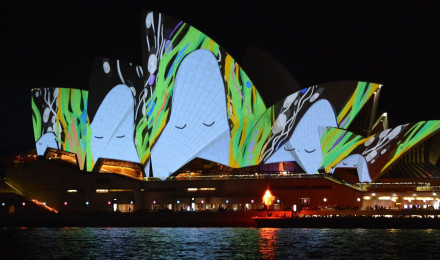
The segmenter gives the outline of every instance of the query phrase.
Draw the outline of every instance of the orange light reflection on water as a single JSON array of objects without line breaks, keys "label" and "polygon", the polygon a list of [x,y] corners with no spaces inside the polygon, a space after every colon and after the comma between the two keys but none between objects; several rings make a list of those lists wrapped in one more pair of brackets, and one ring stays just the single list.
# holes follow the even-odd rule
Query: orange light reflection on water
[{"label": "orange light reflection on water", "polygon": [[276,251],[277,247],[278,233],[279,228],[261,228],[259,229],[260,233],[259,251],[263,259],[275,259],[277,254]]}]

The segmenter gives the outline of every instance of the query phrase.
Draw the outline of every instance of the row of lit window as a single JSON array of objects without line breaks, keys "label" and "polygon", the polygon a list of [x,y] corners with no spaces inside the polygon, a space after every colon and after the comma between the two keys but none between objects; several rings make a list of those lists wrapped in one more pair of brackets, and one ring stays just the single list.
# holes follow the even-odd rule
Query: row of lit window
[{"label": "row of lit window", "polygon": [[[96,193],[100,193],[117,192],[131,192],[134,190],[132,189],[96,189],[95,191]],[[78,190],[74,189],[70,189],[66,191],[68,192],[66,193],[75,193],[79,192]]]},{"label": "row of lit window", "polygon": [[[433,196],[437,196],[437,193],[435,192],[432,193]],[[371,196],[376,196],[376,193],[372,193]],[[418,194],[414,193],[413,192],[413,196],[416,196]],[[393,196],[397,196],[395,192],[393,195]]]},{"label": "row of lit window", "polygon": [[[119,192],[131,192],[135,190],[131,189],[96,189],[95,192],[98,193]],[[187,191],[191,192],[198,191],[213,191],[217,189],[214,187],[203,187],[201,188],[187,188]],[[75,193],[79,192],[78,190],[74,189],[70,189],[66,191],[68,192],[66,193]],[[146,191],[143,189],[139,190],[142,191]]]},{"label": "row of lit window", "polygon": [[[266,176],[273,176],[277,177],[281,176],[286,177],[299,177],[303,176],[312,177],[318,177],[322,175],[323,174],[316,174],[298,173],[279,172],[275,173],[265,173],[243,174],[233,174],[229,173],[214,175],[186,175],[180,176],[180,178],[201,178],[205,179],[224,178],[253,178],[257,176],[265,177]],[[179,177],[179,176],[175,177],[170,177],[170,179],[179,179]]]},{"label": "row of lit window", "polygon": [[[425,202],[427,201],[439,199],[436,197],[415,197],[418,195],[414,193],[412,196],[413,197],[403,197],[402,199],[410,202],[413,200],[417,200]],[[392,194],[392,196],[378,196],[377,199],[380,200],[387,200],[396,201],[400,198],[396,195],[398,194]],[[371,197],[376,197],[376,193],[372,193],[371,196],[363,196],[364,200],[370,200],[373,198]],[[437,196],[437,193],[433,191],[432,196]]]},{"label": "row of lit window", "polygon": [[[254,204],[255,201],[253,199],[249,201],[251,202],[249,203]],[[156,205],[157,203],[157,201],[155,200],[153,200],[153,204]],[[228,204],[229,204],[230,201],[229,200],[225,200],[225,203]],[[206,202],[203,200],[201,200],[200,203],[203,204]],[[278,199],[275,201],[278,203],[280,203],[280,200]],[[179,204],[180,204],[180,200],[177,200],[176,203]],[[192,201],[194,201],[194,198],[192,198]]]},{"label": "row of lit window", "polygon": [[[327,198],[323,198],[323,202],[327,202],[329,200]],[[362,200],[359,198],[355,199],[359,202]],[[365,197],[364,196],[364,198],[365,198]]]},{"label": "row of lit window", "polygon": [[187,191],[212,191],[217,189],[212,187],[207,188],[206,187],[202,188],[187,188]]}]

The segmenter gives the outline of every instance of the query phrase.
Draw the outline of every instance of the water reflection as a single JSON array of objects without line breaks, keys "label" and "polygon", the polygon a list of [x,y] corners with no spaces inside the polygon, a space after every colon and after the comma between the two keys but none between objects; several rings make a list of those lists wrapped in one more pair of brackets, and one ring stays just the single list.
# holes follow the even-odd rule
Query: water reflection
[{"label": "water reflection", "polygon": [[262,258],[265,259],[274,259],[276,256],[277,245],[278,235],[279,228],[262,228],[258,231],[260,231],[259,251]]},{"label": "water reflection", "polygon": [[440,231],[436,229],[419,230],[403,229],[338,229],[252,228],[26,228],[0,228],[0,259],[79,259],[113,259],[117,258],[128,259],[290,259],[349,259],[353,258],[366,259],[384,259],[407,258],[436,259],[440,250]]}]

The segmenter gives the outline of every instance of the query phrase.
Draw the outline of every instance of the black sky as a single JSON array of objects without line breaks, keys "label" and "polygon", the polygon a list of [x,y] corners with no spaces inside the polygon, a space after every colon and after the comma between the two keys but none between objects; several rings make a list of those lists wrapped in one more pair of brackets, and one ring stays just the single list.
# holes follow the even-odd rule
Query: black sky
[{"label": "black sky", "polygon": [[[239,62],[243,57],[247,44],[252,44],[266,51],[282,62],[303,86],[339,80],[362,80],[383,84],[379,110],[388,113],[391,126],[428,119],[440,119],[440,84],[440,8],[432,1],[415,1],[411,4],[400,1],[365,2],[349,1],[329,1],[317,3],[306,1],[280,3],[221,1],[214,3],[199,2],[141,1],[58,1],[10,1],[1,3],[2,34],[0,39],[2,88],[0,105],[3,113],[0,144],[0,156],[34,147],[30,100],[30,89],[44,87],[66,87],[87,89],[92,58],[97,56],[115,58],[141,64],[141,9],[149,9],[162,12],[181,19],[201,30],[230,52]],[[278,96],[263,96],[267,105],[275,102]],[[274,93],[278,86],[272,86]]]}]

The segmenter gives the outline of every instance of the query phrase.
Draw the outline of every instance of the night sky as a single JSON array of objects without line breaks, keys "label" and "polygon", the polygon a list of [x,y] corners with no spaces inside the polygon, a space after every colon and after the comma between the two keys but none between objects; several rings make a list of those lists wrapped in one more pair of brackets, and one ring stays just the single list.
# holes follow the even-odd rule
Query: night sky
[{"label": "night sky", "polygon": [[[304,87],[325,82],[343,80],[361,80],[383,84],[379,108],[379,112],[388,112],[391,126],[428,119],[440,119],[440,84],[440,8],[432,1],[416,1],[411,5],[396,1],[373,2],[364,0],[362,4],[352,2],[329,1],[319,4],[302,1],[284,5],[275,3],[220,1],[216,4],[158,1],[153,2],[145,1],[51,1],[3,1],[0,7],[2,11],[1,62],[2,79],[0,107],[3,113],[0,148],[0,157],[34,147],[31,113],[30,89],[45,87],[64,87],[88,89],[90,68],[93,57],[116,58],[141,64],[141,9],[148,9],[162,12],[183,20],[207,34],[227,50],[239,61],[243,59],[246,46],[250,44],[262,49],[278,59]],[[268,106],[282,97],[277,94],[262,96]],[[277,86],[272,86],[264,93],[277,93]]]}]

